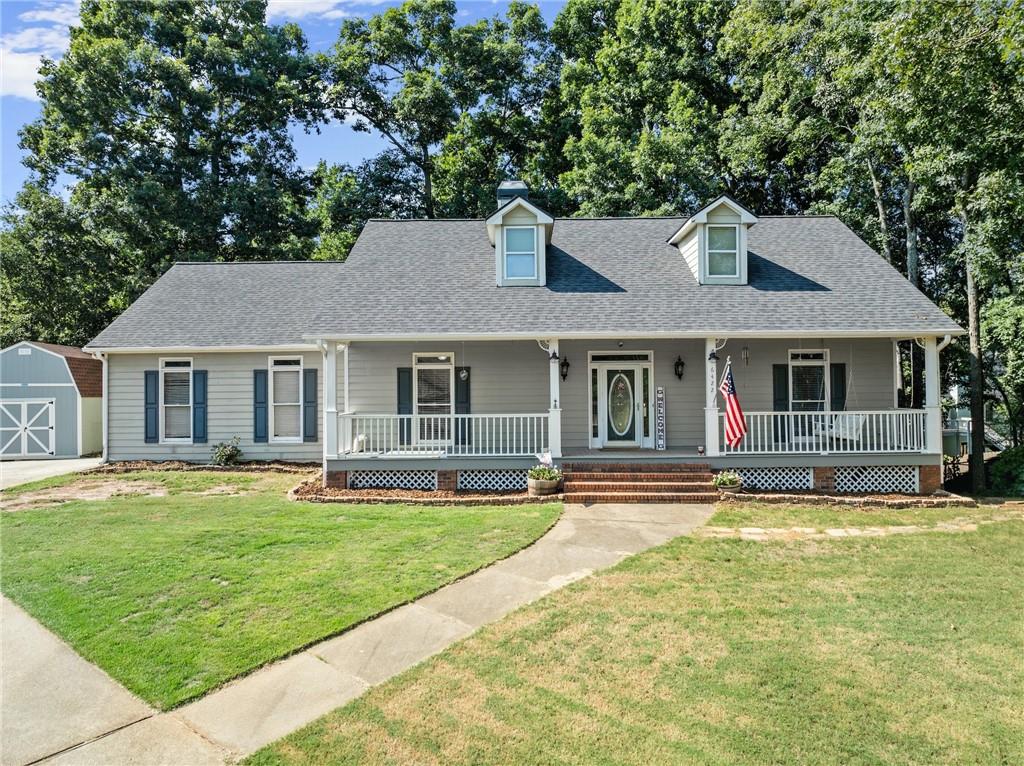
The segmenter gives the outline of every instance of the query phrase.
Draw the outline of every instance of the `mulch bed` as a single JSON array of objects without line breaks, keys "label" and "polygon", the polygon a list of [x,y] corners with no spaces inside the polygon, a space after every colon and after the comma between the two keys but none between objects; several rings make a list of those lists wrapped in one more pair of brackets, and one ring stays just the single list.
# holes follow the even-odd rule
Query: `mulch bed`
[{"label": "mulch bed", "polygon": [[367,504],[400,504],[434,506],[485,506],[531,504],[562,501],[563,495],[531,496],[524,492],[494,491],[471,491],[392,489],[366,489],[326,488],[321,485],[321,480],[317,478],[302,482],[288,494],[289,499],[309,502]]},{"label": "mulch bed", "polygon": [[140,460],[111,462],[82,473],[93,474],[113,474],[140,471],[211,471],[234,472],[275,472],[299,474],[307,474],[313,470],[319,471],[322,467],[320,463],[298,463],[274,461],[252,461],[226,466],[180,461],[157,461]]},{"label": "mulch bed", "polygon": [[976,507],[977,503],[974,499],[953,494],[933,495],[928,496],[899,494],[846,494],[840,495],[824,493],[811,490],[802,491],[744,491],[734,494],[722,493],[721,501],[773,503],[782,504],[868,506],[899,508],[959,506],[966,507]]}]

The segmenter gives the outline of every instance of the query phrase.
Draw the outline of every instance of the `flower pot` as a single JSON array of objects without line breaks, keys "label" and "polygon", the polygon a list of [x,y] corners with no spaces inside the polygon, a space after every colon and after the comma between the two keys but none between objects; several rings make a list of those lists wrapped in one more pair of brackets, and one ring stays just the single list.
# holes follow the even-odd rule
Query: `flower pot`
[{"label": "flower pot", "polygon": [[733,485],[722,485],[717,488],[721,491],[726,494],[736,494],[741,490],[742,486],[741,484],[735,484]]},{"label": "flower pot", "polygon": [[547,480],[528,478],[528,493],[532,496],[538,496],[551,495],[557,492],[560,480],[556,479]]}]

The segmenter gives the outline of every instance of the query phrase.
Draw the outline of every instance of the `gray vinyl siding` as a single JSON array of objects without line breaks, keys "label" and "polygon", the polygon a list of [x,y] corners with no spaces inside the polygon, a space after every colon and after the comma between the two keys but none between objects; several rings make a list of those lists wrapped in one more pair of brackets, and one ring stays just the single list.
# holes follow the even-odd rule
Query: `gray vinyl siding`
[{"label": "gray vinyl siding", "polygon": [[[191,353],[194,370],[208,370],[208,439],[206,444],[147,444],[144,440],[144,371],[159,369],[160,354],[111,354],[108,363],[108,459],[113,461],[137,459],[177,459],[198,462],[209,462],[211,446],[239,435],[244,459],[267,460],[318,461],[323,458],[322,441],[298,443],[253,443],[253,369],[268,369],[269,353],[246,352],[242,353]],[[318,351],[301,354],[272,354],[276,356],[302,356],[304,369],[318,369],[318,438],[322,440],[322,356]],[[190,355],[166,354],[178,358]]]},{"label": "gray vinyl siding", "polygon": [[[475,342],[441,342],[422,343],[352,343],[349,354],[349,375],[350,409],[366,414],[388,414],[397,412],[397,368],[413,367],[413,353],[453,353],[456,367],[470,367],[471,413],[477,414],[524,413],[547,413],[549,406],[549,355],[533,341]],[[343,361],[339,354],[338,391],[338,410],[343,411]]]},{"label": "gray vinyl siding", "polygon": [[29,355],[18,354],[19,345],[15,345],[0,353],[0,401],[54,400],[54,457],[78,457],[78,391],[71,376],[64,358],[49,352],[33,347]]},{"label": "gray vinyl siding", "polygon": [[[498,341],[494,342],[352,343],[349,360],[350,409],[356,412],[385,414],[397,412],[397,368],[413,366],[413,353],[454,353],[456,366],[471,367],[471,412],[475,414],[522,413],[543,413],[548,411],[549,357],[532,341]],[[691,448],[704,443],[705,357],[703,340],[626,340],[610,339],[561,341],[559,353],[571,363],[567,379],[560,382],[563,452],[589,447],[590,378],[588,364],[589,352],[654,351],[654,386],[665,388],[668,448]],[[893,362],[891,341],[886,339],[810,340],[731,339],[720,352],[719,375],[728,355],[733,357],[734,377],[743,408],[752,411],[772,410],[772,364],[787,364],[790,348],[829,348],[832,362],[847,364],[847,409],[891,409],[893,405]],[[338,410],[343,411],[343,363],[339,355]],[[686,364],[683,380],[677,380],[673,370],[678,355]],[[750,351],[750,364],[743,364],[741,350],[746,345]]]}]

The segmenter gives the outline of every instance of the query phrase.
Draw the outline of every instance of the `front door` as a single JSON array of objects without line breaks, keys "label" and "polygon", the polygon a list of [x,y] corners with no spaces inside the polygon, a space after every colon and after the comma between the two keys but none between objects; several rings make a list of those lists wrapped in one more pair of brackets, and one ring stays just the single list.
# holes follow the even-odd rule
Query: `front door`
[{"label": "front door", "polygon": [[639,390],[640,367],[623,367],[621,368],[605,368],[604,376],[605,443],[610,446],[639,446],[642,397]]}]

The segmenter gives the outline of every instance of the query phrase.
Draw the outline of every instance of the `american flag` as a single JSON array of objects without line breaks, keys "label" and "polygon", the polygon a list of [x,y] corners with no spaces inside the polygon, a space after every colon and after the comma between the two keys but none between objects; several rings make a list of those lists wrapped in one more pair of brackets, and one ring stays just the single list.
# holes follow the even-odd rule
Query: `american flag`
[{"label": "american flag", "polygon": [[731,362],[727,362],[726,370],[722,378],[719,390],[725,400],[725,441],[729,446],[734,448],[740,443],[747,432],[744,415],[739,402],[731,369]]}]

